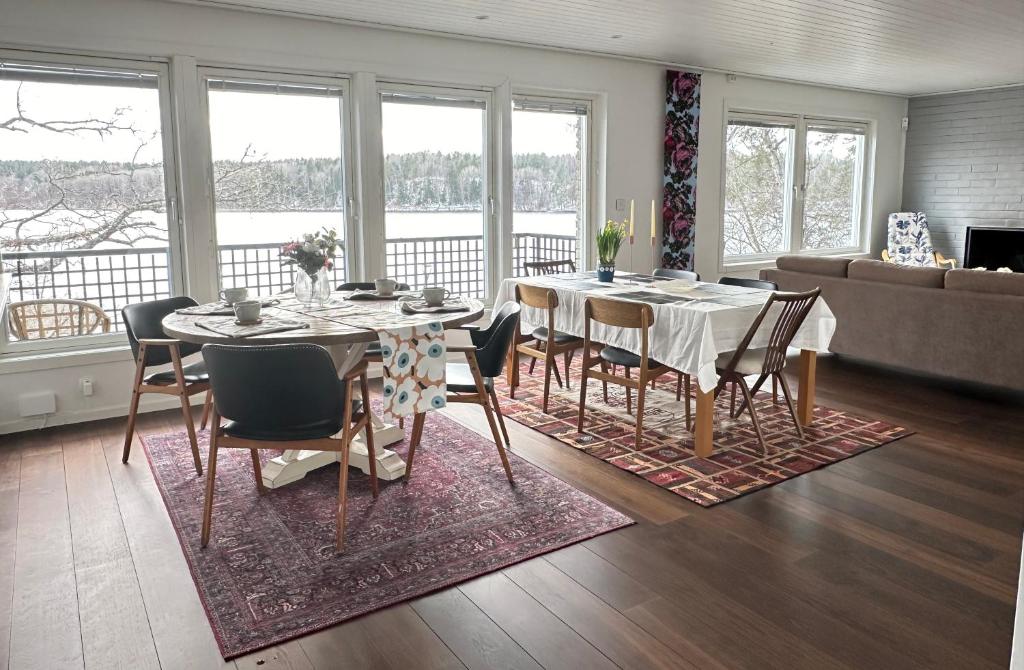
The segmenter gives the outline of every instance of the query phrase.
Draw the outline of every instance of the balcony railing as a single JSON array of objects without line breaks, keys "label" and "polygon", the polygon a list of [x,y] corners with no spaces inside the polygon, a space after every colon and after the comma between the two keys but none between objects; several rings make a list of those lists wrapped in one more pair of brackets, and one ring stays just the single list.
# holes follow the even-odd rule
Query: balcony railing
[{"label": "balcony railing", "polygon": [[[117,330],[123,330],[120,311],[127,304],[169,297],[171,293],[169,253],[166,248],[11,252],[2,254],[3,271],[12,275],[10,302],[41,299],[68,298],[87,301],[99,305],[110,318]],[[386,241],[386,268],[389,277],[416,287],[435,285],[447,286],[453,293],[481,298],[485,297],[485,251],[482,236],[454,236],[448,237],[391,239]],[[278,254],[281,243],[238,244],[218,247],[220,277],[224,287],[245,286],[257,294],[267,295],[287,290],[293,285],[293,268],[281,264]],[[522,275],[523,262],[546,260],[576,259],[576,236],[516,232],[513,236],[513,264],[515,277]],[[344,252],[338,254],[332,280],[339,285],[346,277]]]}]

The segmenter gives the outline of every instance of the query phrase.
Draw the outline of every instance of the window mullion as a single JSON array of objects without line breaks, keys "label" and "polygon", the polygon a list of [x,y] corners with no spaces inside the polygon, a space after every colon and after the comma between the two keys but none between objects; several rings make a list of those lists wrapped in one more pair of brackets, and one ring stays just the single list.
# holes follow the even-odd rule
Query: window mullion
[{"label": "window mullion", "polygon": [[799,253],[803,248],[803,229],[804,207],[807,183],[806,166],[806,148],[807,126],[806,120],[802,116],[796,126],[796,134],[792,159],[790,167],[792,171],[791,182],[791,200],[789,230],[789,250],[793,253]]}]

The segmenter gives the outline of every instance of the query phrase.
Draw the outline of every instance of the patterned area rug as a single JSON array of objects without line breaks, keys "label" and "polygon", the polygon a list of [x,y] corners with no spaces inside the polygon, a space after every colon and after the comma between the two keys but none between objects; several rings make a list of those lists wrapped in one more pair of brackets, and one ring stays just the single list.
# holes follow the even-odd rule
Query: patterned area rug
[{"label": "patterned area rug", "polygon": [[[588,380],[584,432],[577,431],[580,369],[578,355],[571,371],[571,390],[560,389],[552,378],[548,415],[541,411],[543,392],[543,365],[539,362],[532,377],[528,372],[528,362],[523,362],[515,400],[510,400],[503,376],[496,386],[505,417],[539,431],[573,447],[630,472],[702,506],[709,507],[792,478],[913,434],[903,427],[820,406],[815,409],[813,426],[805,428],[805,439],[799,439],[780,391],[779,404],[773,403],[770,393],[759,392],[754,404],[768,447],[768,456],[763,456],[747,412],[736,419],[729,418],[729,388],[717,399],[714,421],[714,454],[707,459],[695,457],[692,434],[685,429],[683,401],[675,401],[676,375],[670,372],[659,379],[655,390],[648,389],[640,449],[634,444],[635,418],[625,410],[625,387],[608,384],[609,402],[604,402],[601,383]],[[695,412],[695,400],[691,399],[691,411]]]},{"label": "patterned area rug", "polygon": [[[428,417],[411,484],[381,482],[380,498],[372,500],[368,476],[350,469],[348,521],[345,553],[334,553],[338,466],[327,466],[294,483],[260,496],[256,490],[248,451],[228,448],[219,452],[211,542],[205,550],[199,547],[205,477],[195,477],[185,433],[145,437],[143,444],[223,656],[229,659],[464,581],[633,523],[629,518],[510,453],[516,488],[509,487],[493,443],[446,417],[433,413]],[[404,456],[405,442],[390,447]],[[208,446],[208,433],[202,432],[199,443]]]}]

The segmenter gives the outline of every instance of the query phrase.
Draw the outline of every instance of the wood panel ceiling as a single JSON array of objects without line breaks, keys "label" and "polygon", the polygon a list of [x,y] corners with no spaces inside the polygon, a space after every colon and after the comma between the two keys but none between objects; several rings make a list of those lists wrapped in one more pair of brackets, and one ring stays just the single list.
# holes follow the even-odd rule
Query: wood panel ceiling
[{"label": "wood panel ceiling", "polygon": [[1024,82],[1024,0],[331,0],[185,0],[193,3],[287,12],[292,14],[349,21],[383,27],[394,27],[655,60],[732,72],[906,95],[950,91]]}]

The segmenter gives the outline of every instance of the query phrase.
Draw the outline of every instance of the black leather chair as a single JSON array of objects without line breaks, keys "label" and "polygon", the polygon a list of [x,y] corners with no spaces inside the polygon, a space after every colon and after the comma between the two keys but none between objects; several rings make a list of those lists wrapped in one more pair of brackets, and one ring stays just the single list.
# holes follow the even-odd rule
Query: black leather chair
[{"label": "black leather chair", "polygon": [[[190,297],[183,296],[127,305],[122,310],[122,317],[137,367],[132,390],[122,461],[127,464],[129,457],[140,398],[145,392],[179,396],[197,473],[202,475],[202,465],[189,400],[191,396],[209,390],[209,379],[204,362],[198,361],[184,365],[182,359],[200,351],[200,346],[168,338],[161,325],[163,318],[178,309],[195,306],[197,302]],[[146,368],[172,363],[172,369],[146,375]],[[213,395],[207,393],[202,422],[205,427]]]},{"label": "black leather chair", "polygon": [[[473,346],[448,347],[448,352],[460,352],[466,355],[467,363],[447,363],[446,368],[447,401],[478,404],[483,407],[505,472],[510,483],[514,483],[510,465],[502,443],[509,446],[509,440],[494,387],[494,377],[501,375],[511,345],[519,328],[520,304],[509,301],[494,312],[491,323],[486,329],[468,328]],[[414,419],[407,459],[406,482],[411,476],[415,450],[421,440],[425,413],[417,413]],[[501,431],[500,435],[491,408],[497,415]]]},{"label": "black leather chair", "polygon": [[694,281],[700,281],[700,275],[695,272],[677,269],[665,268],[658,268],[653,271],[653,276],[658,277],[677,279],[682,279]]},{"label": "black leather chair", "polygon": [[[374,498],[378,493],[372,423],[369,419],[369,395],[365,361],[360,362],[339,380],[332,357],[324,347],[311,344],[293,344],[261,346],[207,344],[202,349],[215,397],[201,543],[204,548],[209,540],[215,484],[217,454],[220,448],[250,449],[257,488],[264,493],[258,449],[291,449],[341,452],[336,533],[336,548],[343,549],[346,516],[349,449],[353,438],[364,428]],[[354,384],[359,381],[361,400],[355,399]],[[341,439],[332,438],[341,431]],[[228,421],[221,426],[221,417]]]},{"label": "black leather chair", "polygon": [[721,277],[718,282],[720,284],[767,290],[777,291],[778,287],[777,283],[771,281],[765,280],[747,278],[731,277]]}]

